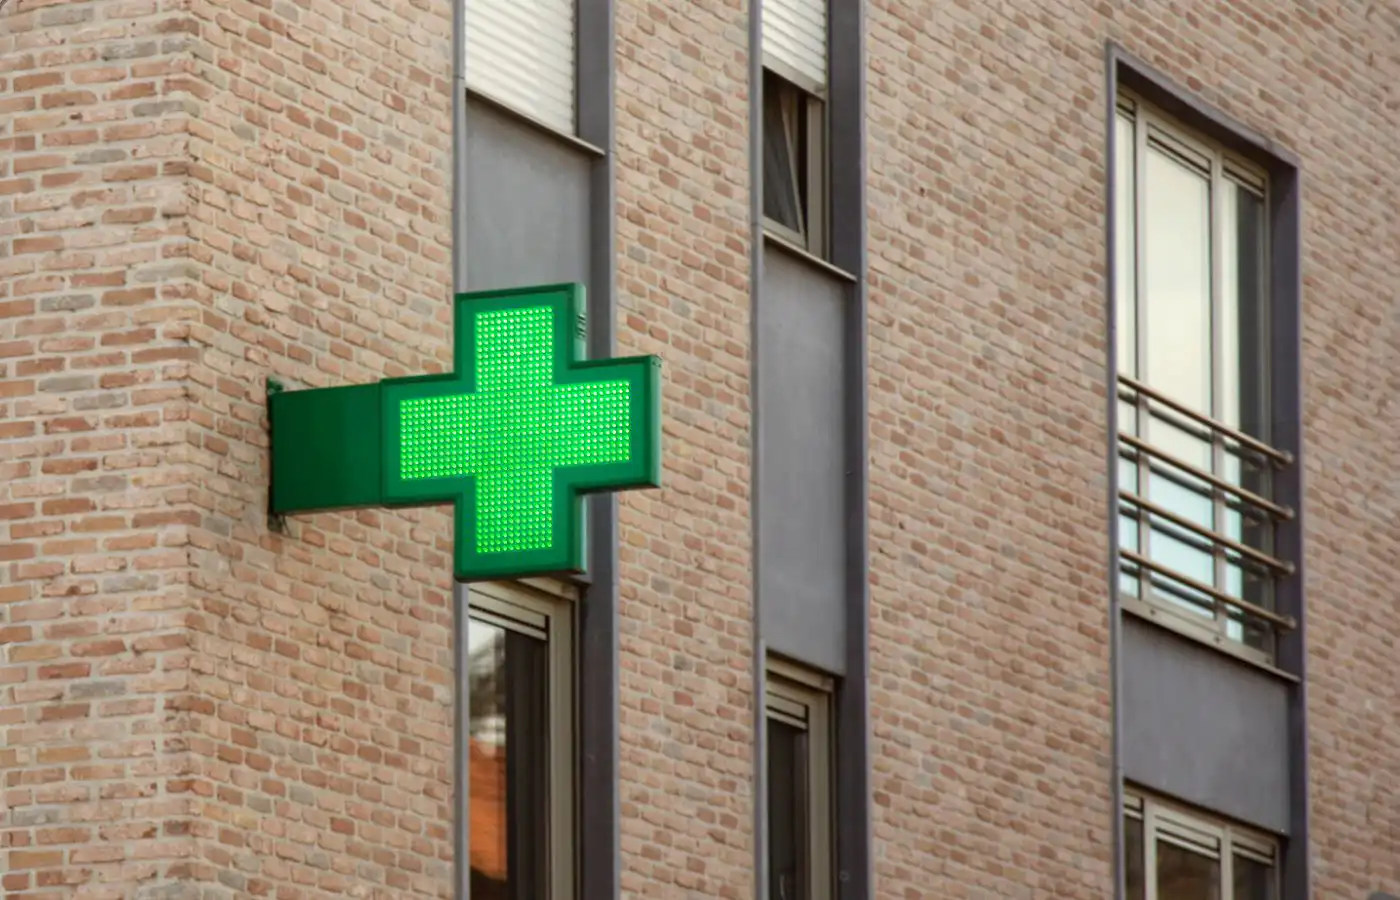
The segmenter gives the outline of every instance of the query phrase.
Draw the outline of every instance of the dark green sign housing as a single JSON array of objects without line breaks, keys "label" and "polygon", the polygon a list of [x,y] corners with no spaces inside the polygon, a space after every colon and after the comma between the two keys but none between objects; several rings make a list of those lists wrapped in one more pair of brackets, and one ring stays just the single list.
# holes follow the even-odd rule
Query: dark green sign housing
[{"label": "dark green sign housing", "polygon": [[454,369],[451,374],[389,379],[370,385],[283,392],[269,395],[272,454],[271,512],[277,515],[365,507],[455,503],[455,577],[468,581],[583,570],[586,547],[584,493],[660,486],[660,359],[651,357],[585,361],[584,288],[573,284],[456,295]]}]

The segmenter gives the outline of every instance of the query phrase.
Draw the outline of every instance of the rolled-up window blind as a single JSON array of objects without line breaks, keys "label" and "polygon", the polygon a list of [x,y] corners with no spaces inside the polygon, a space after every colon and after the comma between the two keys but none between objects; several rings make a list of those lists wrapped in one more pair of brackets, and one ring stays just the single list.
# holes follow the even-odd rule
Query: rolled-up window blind
[{"label": "rolled-up window blind", "polygon": [[571,135],[575,133],[575,23],[574,0],[465,0],[465,75],[468,87]]},{"label": "rolled-up window blind", "polygon": [[788,76],[795,75],[811,83],[798,86],[824,89],[827,82],[827,0],[762,0],[762,23],[765,63],[771,63],[778,74]]}]

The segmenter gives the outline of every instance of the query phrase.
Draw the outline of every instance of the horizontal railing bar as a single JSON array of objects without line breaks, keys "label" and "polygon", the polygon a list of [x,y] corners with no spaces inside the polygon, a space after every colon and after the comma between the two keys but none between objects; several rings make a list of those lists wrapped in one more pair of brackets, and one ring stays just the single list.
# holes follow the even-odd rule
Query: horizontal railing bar
[{"label": "horizontal railing bar", "polygon": [[1130,491],[1121,489],[1119,493],[1121,500],[1145,510],[1151,514],[1191,531],[1207,540],[1225,547],[1262,565],[1290,575],[1296,571],[1296,567],[1292,562],[1276,558],[1170,511]]},{"label": "horizontal railing bar", "polygon": [[1177,412],[1245,447],[1272,460],[1277,464],[1283,466],[1291,465],[1294,461],[1293,453],[1275,448],[1232,427],[1218,421],[1185,405],[1133,378],[1119,374],[1119,380],[1135,393],[1140,394]]},{"label": "horizontal railing bar", "polygon": [[1215,600],[1219,604],[1227,605],[1269,622],[1278,627],[1290,630],[1296,628],[1296,621],[1293,617],[1280,615],[1184,575],[1168,567],[1129,550],[1120,550],[1121,557],[1140,568],[1147,569],[1176,581]]},{"label": "horizontal railing bar", "polygon": [[1267,511],[1282,520],[1292,520],[1295,514],[1291,508],[1278,505],[1262,497],[1182,460],[1132,435],[1120,434],[1119,439],[1129,446],[1139,451],[1155,457],[1226,493],[1231,494],[1254,506]]}]

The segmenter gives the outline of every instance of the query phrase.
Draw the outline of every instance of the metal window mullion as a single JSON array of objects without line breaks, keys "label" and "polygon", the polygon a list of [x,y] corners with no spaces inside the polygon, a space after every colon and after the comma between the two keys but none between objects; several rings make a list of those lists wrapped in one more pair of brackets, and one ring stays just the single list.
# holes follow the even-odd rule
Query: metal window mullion
[{"label": "metal window mullion", "polygon": [[[1134,283],[1133,288],[1135,373],[1145,384],[1148,365],[1145,298],[1146,290],[1146,158],[1148,125],[1141,106],[1135,104],[1133,112],[1133,134],[1134,142],[1132,199],[1133,205]],[[1150,441],[1150,400],[1141,392],[1135,392],[1136,437],[1145,442]],[[1144,507],[1138,507],[1138,551],[1145,558],[1151,558],[1150,541],[1151,515]],[[1150,468],[1151,461],[1147,454],[1137,451],[1139,492],[1144,497],[1151,498]],[[1145,598],[1152,582],[1150,574],[1138,569],[1138,594]]]},{"label": "metal window mullion", "polygon": [[[1221,169],[1223,164],[1218,153],[1212,155],[1208,184],[1210,190],[1209,211],[1210,295],[1209,299],[1210,343],[1209,349],[1211,396],[1210,410],[1212,419],[1222,421],[1224,371],[1223,324],[1223,263],[1222,256],[1224,219]],[[1211,472],[1226,479],[1224,436],[1213,429],[1211,437]],[[1224,548],[1217,543],[1212,546],[1214,585],[1223,591],[1227,586],[1228,568]],[[1224,491],[1212,490],[1213,527],[1224,533],[1227,513]],[[1230,616],[1228,607],[1216,602],[1216,625],[1222,636],[1228,637]]]},{"label": "metal window mullion", "polygon": [[812,891],[812,900],[831,900],[835,894],[833,879],[834,868],[833,819],[833,740],[830,694],[814,697],[808,708],[808,766],[809,818],[807,839],[809,843],[809,881]]},{"label": "metal window mullion", "polygon": [[1144,900],[1158,900],[1157,819],[1155,804],[1144,802],[1142,813],[1143,825],[1143,868],[1145,884]]},{"label": "metal window mullion", "polygon": [[575,695],[573,688],[574,640],[575,618],[572,607],[554,606],[549,615],[549,635],[546,646],[549,672],[547,717],[549,738],[550,777],[546,795],[550,818],[548,829],[551,845],[548,849],[550,900],[573,900],[576,863],[574,856],[576,811],[574,736],[576,732]]},{"label": "metal window mullion", "polygon": [[535,627],[518,619],[495,612],[473,607],[470,614],[471,621],[489,624],[505,630],[519,633],[538,640],[548,640],[547,631],[543,628]]},{"label": "metal window mullion", "polygon": [[1220,886],[1218,896],[1225,900],[1234,900],[1233,887],[1234,883],[1233,872],[1232,828],[1226,827],[1221,836],[1221,847]]}]

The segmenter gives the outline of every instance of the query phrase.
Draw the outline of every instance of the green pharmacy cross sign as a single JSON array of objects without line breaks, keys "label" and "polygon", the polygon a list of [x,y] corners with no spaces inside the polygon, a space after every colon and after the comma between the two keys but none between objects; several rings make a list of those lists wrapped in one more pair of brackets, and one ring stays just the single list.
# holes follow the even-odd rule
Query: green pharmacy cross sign
[{"label": "green pharmacy cross sign", "polygon": [[370,385],[278,392],[269,396],[272,454],[271,512],[275,515],[363,507],[455,503],[455,577],[468,581],[583,570],[586,550],[583,493],[660,486],[660,360],[655,357],[584,360],[584,292],[581,285],[554,286],[464,294],[456,296],[454,371],[450,374],[389,379]]}]

